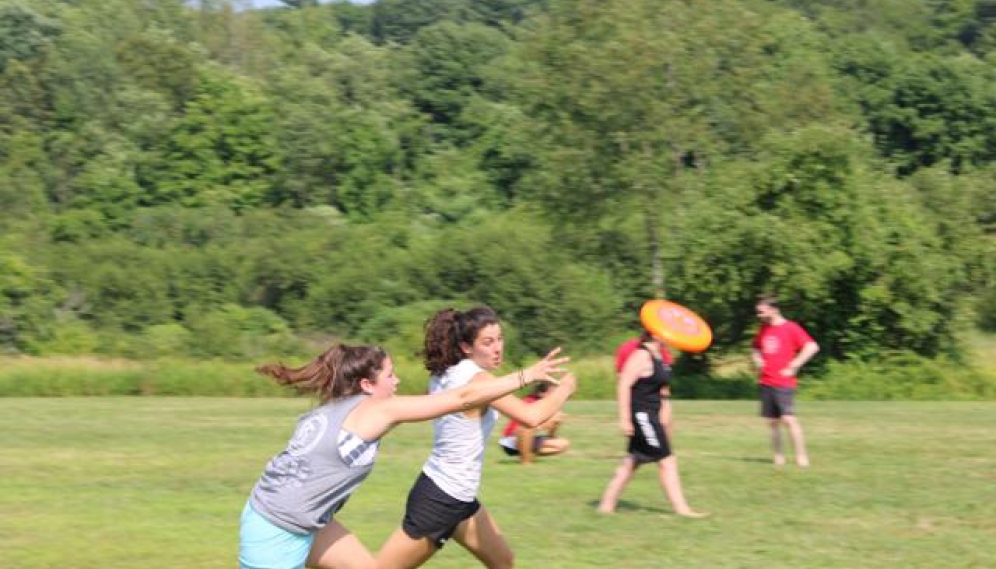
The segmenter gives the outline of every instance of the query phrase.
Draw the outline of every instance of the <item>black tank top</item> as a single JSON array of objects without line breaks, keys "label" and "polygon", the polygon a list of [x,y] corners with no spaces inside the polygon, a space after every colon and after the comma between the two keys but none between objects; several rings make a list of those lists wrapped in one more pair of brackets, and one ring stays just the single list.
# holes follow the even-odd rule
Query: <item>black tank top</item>
[{"label": "black tank top", "polygon": [[672,374],[671,366],[665,363],[642,345],[638,348],[649,352],[653,363],[653,373],[649,376],[640,378],[631,388],[631,406],[634,411],[659,412],[661,407],[661,399],[660,390],[665,386],[669,385]]}]

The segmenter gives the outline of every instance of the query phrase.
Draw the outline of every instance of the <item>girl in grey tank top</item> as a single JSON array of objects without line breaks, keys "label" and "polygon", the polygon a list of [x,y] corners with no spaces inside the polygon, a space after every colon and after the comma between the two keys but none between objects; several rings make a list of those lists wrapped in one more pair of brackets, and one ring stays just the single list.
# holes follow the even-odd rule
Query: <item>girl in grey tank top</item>
[{"label": "girl in grey tank top", "polygon": [[320,405],[302,416],[286,448],[270,460],[251,492],[240,523],[239,563],[242,569],[303,569],[306,563],[334,569],[348,562],[351,567],[374,566],[374,557],[336,518],[338,512],[371,471],[376,460],[380,438],[398,424],[432,419],[456,411],[482,405],[516,390],[529,381],[548,379],[567,358],[545,358],[527,369],[508,376],[439,394],[409,397],[395,396],[398,382],[391,359],[378,347],[335,345],[308,364],[294,369],[277,363],[258,367],[257,371],[302,392],[316,394]]}]

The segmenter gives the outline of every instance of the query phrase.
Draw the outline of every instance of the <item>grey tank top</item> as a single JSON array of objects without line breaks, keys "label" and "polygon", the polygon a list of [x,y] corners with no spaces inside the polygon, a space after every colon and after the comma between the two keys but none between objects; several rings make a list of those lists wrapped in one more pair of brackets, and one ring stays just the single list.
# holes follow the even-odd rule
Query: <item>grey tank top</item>
[{"label": "grey tank top", "polygon": [[342,423],[351,411],[368,396],[356,395],[325,404],[301,416],[295,431],[285,450],[271,459],[251,493],[249,501],[253,509],[276,526],[295,533],[309,533],[326,525],[371,471],[377,455],[379,440],[366,441],[351,433],[342,429]]}]

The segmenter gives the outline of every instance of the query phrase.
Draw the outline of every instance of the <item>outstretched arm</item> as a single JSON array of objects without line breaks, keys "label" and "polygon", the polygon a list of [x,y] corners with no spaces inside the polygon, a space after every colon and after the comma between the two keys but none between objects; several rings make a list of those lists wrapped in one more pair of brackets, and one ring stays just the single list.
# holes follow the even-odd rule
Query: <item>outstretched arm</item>
[{"label": "outstretched arm", "polygon": [[351,431],[365,439],[372,440],[380,437],[399,423],[424,421],[457,411],[467,410],[484,405],[532,383],[543,381],[557,382],[552,374],[562,372],[559,366],[570,360],[566,357],[557,357],[560,351],[558,347],[542,359],[528,368],[498,378],[490,377],[484,381],[473,381],[460,388],[442,391],[431,395],[390,397],[386,399],[366,399],[353,413],[349,419]]},{"label": "outstretched arm", "polygon": [[536,428],[552,417],[563,405],[576,389],[576,378],[569,373],[562,377],[560,383],[552,389],[541,399],[532,403],[527,403],[511,394],[491,402],[491,406],[503,414],[519,422],[522,427],[529,428]]}]

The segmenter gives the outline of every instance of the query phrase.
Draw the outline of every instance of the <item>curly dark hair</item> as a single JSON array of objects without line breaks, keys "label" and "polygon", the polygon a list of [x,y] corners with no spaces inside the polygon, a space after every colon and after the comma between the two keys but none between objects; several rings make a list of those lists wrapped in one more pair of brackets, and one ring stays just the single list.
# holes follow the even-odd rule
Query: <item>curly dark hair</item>
[{"label": "curly dark hair", "polygon": [[425,368],[434,375],[440,375],[448,368],[460,362],[465,356],[459,344],[464,343],[472,345],[483,328],[489,325],[500,323],[497,313],[489,307],[481,305],[464,312],[449,308],[438,311],[425,323],[423,359]]}]

